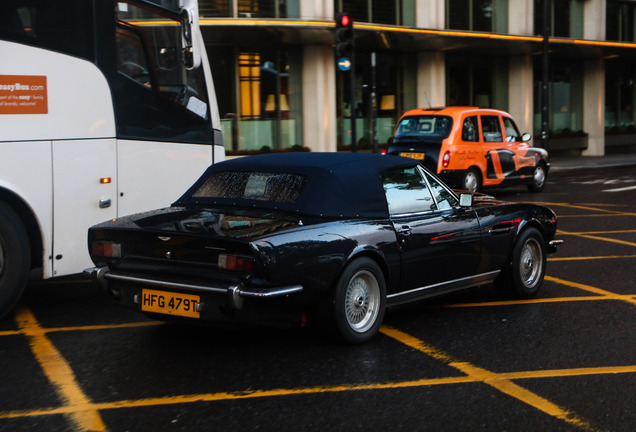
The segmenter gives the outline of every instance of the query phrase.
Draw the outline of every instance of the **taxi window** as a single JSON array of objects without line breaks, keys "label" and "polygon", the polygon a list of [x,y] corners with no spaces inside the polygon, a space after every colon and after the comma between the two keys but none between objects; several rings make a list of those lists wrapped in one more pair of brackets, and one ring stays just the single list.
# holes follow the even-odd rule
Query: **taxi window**
[{"label": "taxi window", "polygon": [[505,131],[506,133],[506,142],[517,142],[521,141],[521,136],[518,129],[516,125],[512,119],[508,117],[503,117]]},{"label": "taxi window", "polygon": [[428,187],[417,166],[403,169],[392,170],[387,172],[382,175],[382,181],[386,196],[390,215],[410,214],[434,210],[436,207],[435,202]]},{"label": "taxi window", "polygon": [[420,116],[409,116],[401,119],[396,130],[395,138],[420,138],[443,139],[449,136],[453,124],[452,118],[447,116],[429,115],[424,115]]},{"label": "taxi window", "polygon": [[479,142],[478,133],[478,129],[477,124],[478,126],[477,116],[467,117],[464,121],[462,131],[462,140],[470,142]]},{"label": "taxi window", "polygon": [[503,140],[500,124],[498,116],[481,116],[481,122],[483,137],[484,142],[502,142]]}]

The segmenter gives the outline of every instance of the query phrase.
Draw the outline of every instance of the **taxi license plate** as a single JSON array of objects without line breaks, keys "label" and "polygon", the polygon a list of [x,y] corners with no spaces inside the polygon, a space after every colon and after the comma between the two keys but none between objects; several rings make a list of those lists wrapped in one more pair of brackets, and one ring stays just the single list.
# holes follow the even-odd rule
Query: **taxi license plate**
[{"label": "taxi license plate", "polygon": [[200,313],[195,309],[200,300],[200,296],[194,295],[153,290],[142,289],[141,307],[142,311],[181,316],[193,318],[200,318]]},{"label": "taxi license plate", "polygon": [[425,153],[407,152],[402,152],[401,151],[400,156],[420,160],[424,160],[425,156]]}]

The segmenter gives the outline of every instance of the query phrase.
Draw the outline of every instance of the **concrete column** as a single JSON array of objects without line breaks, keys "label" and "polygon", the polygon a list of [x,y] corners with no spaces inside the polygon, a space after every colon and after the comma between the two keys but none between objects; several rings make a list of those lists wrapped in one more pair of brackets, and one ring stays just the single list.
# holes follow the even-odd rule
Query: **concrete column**
[{"label": "concrete column", "polygon": [[313,151],[332,152],[337,150],[336,137],[336,102],[335,61],[332,47],[308,45],[303,47],[303,74],[302,93],[303,145],[309,148]]},{"label": "concrete column", "polygon": [[606,0],[586,0],[583,4],[583,39],[600,40],[606,40]]},{"label": "concrete column", "polygon": [[529,132],[532,133],[533,129],[533,101],[534,97],[533,90],[533,65],[532,58],[528,55],[524,56],[510,56],[509,61],[508,108],[510,113],[515,119],[519,128],[521,133]]},{"label": "concrete column", "polygon": [[442,106],[446,105],[446,90],[444,53],[440,51],[426,51],[418,53],[417,88],[417,107]]},{"label": "concrete column", "polygon": [[445,0],[427,0],[425,1],[416,1],[416,19],[415,24],[417,28],[438,29],[445,29]]},{"label": "concrete column", "polygon": [[509,0],[508,7],[508,33],[518,35],[534,35],[534,0]]},{"label": "concrete column", "polygon": [[299,0],[300,4],[300,19],[311,19],[330,20],[334,19],[334,2],[324,0],[320,1],[312,0]]},{"label": "concrete column", "polygon": [[605,106],[604,102],[605,98],[605,76],[604,61],[601,59],[594,59],[584,61],[583,110],[583,130],[588,133],[588,148],[582,154],[585,156],[601,156],[605,154]]}]

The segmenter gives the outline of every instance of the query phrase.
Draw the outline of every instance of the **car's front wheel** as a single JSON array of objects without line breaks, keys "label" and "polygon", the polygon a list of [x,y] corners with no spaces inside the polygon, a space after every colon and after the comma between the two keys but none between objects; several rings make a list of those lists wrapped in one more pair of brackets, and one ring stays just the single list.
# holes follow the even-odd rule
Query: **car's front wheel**
[{"label": "car's front wheel", "polygon": [[528,298],[536,295],[542,285],[546,269],[546,253],[545,242],[542,234],[535,228],[531,227],[524,230],[520,235],[515,244],[510,262],[503,270],[500,276],[495,282],[500,289],[513,295],[520,298]]},{"label": "car's front wheel", "polygon": [[386,292],[385,282],[382,271],[372,259],[364,257],[356,259],[347,266],[336,284],[333,303],[335,324],[339,334],[347,343],[356,344],[366,342],[372,339],[378,332],[383,320],[385,310]]},{"label": "car's front wheel", "polygon": [[547,178],[547,171],[545,165],[542,163],[538,163],[534,170],[532,182],[528,185],[528,189],[532,192],[536,193],[540,192],[544,189]]}]

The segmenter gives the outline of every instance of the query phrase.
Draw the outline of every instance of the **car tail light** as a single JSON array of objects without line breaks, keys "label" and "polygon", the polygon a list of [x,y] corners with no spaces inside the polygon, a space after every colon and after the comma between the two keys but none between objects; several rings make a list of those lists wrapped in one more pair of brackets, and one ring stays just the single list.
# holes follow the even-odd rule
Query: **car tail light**
[{"label": "car tail light", "polygon": [[218,264],[219,268],[228,270],[244,272],[251,273],[254,269],[254,261],[252,258],[243,256],[227,254],[220,254],[218,258]]},{"label": "car tail light", "polygon": [[100,242],[93,242],[91,248],[91,254],[97,256],[105,257],[110,258],[121,258],[122,254],[122,245],[118,243],[110,242],[98,241]]},{"label": "car tail light", "polygon": [[389,154],[388,153],[387,149],[382,149],[381,152],[382,156],[383,155]]},{"label": "car tail light", "polygon": [[449,166],[450,160],[450,151],[446,151],[443,156],[442,160],[442,164],[443,168],[447,168]]}]

